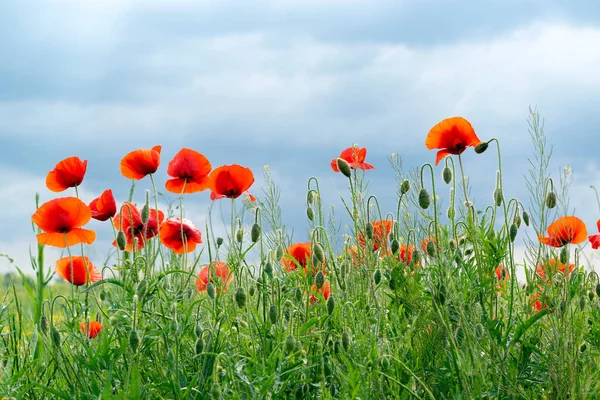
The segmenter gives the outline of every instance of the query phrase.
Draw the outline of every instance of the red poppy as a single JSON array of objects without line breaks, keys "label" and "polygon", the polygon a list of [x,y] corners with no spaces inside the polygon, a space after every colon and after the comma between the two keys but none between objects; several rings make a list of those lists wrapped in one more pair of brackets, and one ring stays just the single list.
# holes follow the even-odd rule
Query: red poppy
[{"label": "red poppy", "polygon": [[403,244],[399,246],[399,251],[397,259],[398,261],[402,261],[404,264],[409,265],[412,263],[413,258],[413,254],[415,250],[416,249],[412,246],[406,244]]},{"label": "red poppy", "polygon": [[347,162],[351,169],[360,169],[365,170],[376,169],[373,165],[365,162],[366,155],[367,149],[363,148],[352,147],[346,149],[342,151],[339,157],[332,160],[330,164],[331,168],[336,172],[340,172],[337,163],[337,159],[341,158]]},{"label": "red poppy", "polygon": [[193,252],[198,244],[202,243],[201,234],[200,230],[196,228],[192,222],[186,219],[183,219],[183,223],[179,218],[169,218],[160,227],[159,236],[161,243],[178,254]]},{"label": "red poppy", "polygon": [[101,196],[95,199],[90,203],[89,207],[91,211],[91,217],[97,220],[101,221],[105,221],[111,218],[116,214],[117,208],[116,202],[111,189],[106,189],[101,195]]},{"label": "red poppy", "polygon": [[73,197],[64,197],[51,200],[43,204],[32,216],[32,220],[44,233],[37,234],[38,243],[63,248],[80,243],[92,244],[96,237],[96,233],[91,230],[80,228],[84,225],[91,219],[91,211],[87,205],[77,198]]},{"label": "red poppy", "polygon": [[364,249],[359,250],[358,246],[354,245],[352,246],[348,246],[347,249],[347,254],[350,256],[351,264],[356,267],[363,265],[363,261],[365,258]]},{"label": "red poppy", "polygon": [[[559,260],[555,258],[551,258],[544,263],[537,265],[536,272],[539,277],[543,280],[550,277],[554,275],[558,272],[565,274],[566,265]],[[569,264],[569,275],[575,267],[575,264]],[[548,278],[547,282],[549,285],[552,281]]]},{"label": "red poppy", "polygon": [[531,297],[530,302],[532,309],[536,311],[540,311],[543,309],[547,308],[547,306],[543,304],[541,300],[540,299],[540,295],[541,294],[537,293]]},{"label": "red poppy", "polygon": [[93,283],[102,280],[102,276],[100,272],[91,262],[88,257],[76,256],[71,257],[65,257],[60,259],[56,262],[55,269],[56,273],[64,279],[76,286],[81,286],[87,283]]},{"label": "red poppy", "polygon": [[82,322],[81,324],[80,322],[80,328],[83,334],[88,336],[91,339],[97,337],[100,332],[103,328],[103,325],[99,322],[95,321],[91,321],[89,324],[88,329],[86,329],[86,324]]},{"label": "red poppy", "polygon": [[159,167],[160,161],[160,153],[163,146],[155,146],[151,149],[141,149],[135,150],[127,154],[120,162],[120,169],[123,176],[130,179],[139,180],[145,177],[146,175],[155,173]]},{"label": "red poppy", "polygon": [[[387,247],[388,238],[393,226],[393,221],[389,220],[378,221],[372,222],[373,226],[372,247],[373,251],[377,250],[381,247]],[[361,246],[365,246],[366,242],[361,231],[358,236],[358,241]]]},{"label": "red poppy", "polygon": [[469,146],[477,146],[481,141],[477,136],[469,121],[461,117],[451,117],[443,120],[433,127],[428,134],[425,142],[427,149],[442,149],[437,152],[436,161],[436,166],[445,157],[450,154],[459,155]]},{"label": "red poppy", "polygon": [[314,283],[311,288],[312,295],[311,293],[310,300],[311,304],[313,304],[317,301],[317,297],[315,295],[319,293],[322,294],[325,300],[329,300],[328,299],[330,295],[330,282],[326,280],[321,288],[322,289],[317,289],[316,285]]},{"label": "red poppy", "polygon": [[205,291],[207,286],[208,282],[214,282],[214,277],[220,277],[221,283],[216,285],[218,290],[221,285],[224,293],[227,291],[227,287],[233,279],[233,275],[230,271],[228,264],[222,261],[213,261],[210,266],[208,265],[203,268],[199,273],[198,277],[196,281],[196,286],[198,291]]},{"label": "red poppy", "polygon": [[189,194],[202,191],[207,189],[208,175],[210,174],[212,167],[209,161],[205,156],[198,152],[187,148],[182,148],[169,163],[167,172],[173,179],[167,180],[165,186],[167,191],[178,194],[185,193]]},{"label": "red poppy", "polygon": [[505,285],[509,281],[510,277],[508,268],[502,265],[498,265],[498,266],[495,271],[495,273],[496,277],[499,282],[496,286],[497,294],[501,295]]},{"label": "red poppy", "polygon": [[72,187],[78,187],[83,181],[87,166],[87,160],[83,161],[78,157],[69,157],[59,162],[52,171],[49,172],[46,178],[46,185],[48,189],[54,192],[60,192]]},{"label": "red poppy", "polygon": [[299,266],[305,269],[310,259],[311,255],[311,242],[305,242],[303,243],[296,243],[288,246],[282,259],[281,258],[281,262],[285,270],[289,272],[296,270]]},{"label": "red poppy", "polygon": [[[135,241],[135,251],[139,251],[145,246],[145,242],[158,234],[159,227],[164,218],[164,213],[159,210],[157,215],[157,210],[151,208],[149,212],[149,218],[146,224],[142,223],[141,213],[133,203],[125,202],[120,213],[116,215],[113,221],[115,228],[124,232],[126,239],[126,246],[125,251],[130,252],[134,251],[134,239]],[[116,241],[113,241],[113,245],[116,246]]]},{"label": "red poppy", "polygon": [[539,234],[539,241],[549,246],[556,247],[561,247],[569,243],[576,244],[582,243],[587,238],[587,232],[585,224],[579,218],[572,216],[566,216],[560,218],[554,222],[547,228],[548,235],[546,238]]},{"label": "red poppy", "polygon": [[211,191],[210,199],[213,200],[224,198],[236,198],[243,194],[247,194],[252,201],[256,201],[255,197],[249,194],[248,190],[254,182],[254,177],[252,171],[248,168],[235,164],[218,167],[210,173],[208,180],[208,187]]},{"label": "red poppy", "polygon": [[[598,249],[600,246],[600,234],[596,234],[594,235],[590,235],[588,239],[591,244],[593,249]],[[598,230],[600,233],[600,220],[598,220],[597,223]]]}]

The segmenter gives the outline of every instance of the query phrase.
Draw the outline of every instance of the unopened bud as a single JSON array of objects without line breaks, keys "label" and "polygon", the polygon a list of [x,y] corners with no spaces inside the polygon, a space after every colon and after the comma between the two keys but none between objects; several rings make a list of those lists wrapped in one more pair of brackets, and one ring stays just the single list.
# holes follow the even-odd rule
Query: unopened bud
[{"label": "unopened bud", "polygon": [[283,257],[284,251],[282,244],[277,247],[276,254],[276,259],[279,260]]},{"label": "unopened bud", "polygon": [[351,170],[349,165],[344,159],[340,158],[337,159],[337,164],[338,168],[343,175],[349,178],[351,177]]},{"label": "unopened bud", "polygon": [[129,345],[131,349],[134,354],[137,350],[139,345],[139,338],[137,330],[133,329],[130,331],[129,338]]},{"label": "unopened bud", "polygon": [[335,307],[335,303],[334,296],[332,295],[330,295],[327,301],[327,310],[329,315],[331,315],[333,312]]},{"label": "unopened bud", "polygon": [[435,256],[435,246],[433,242],[432,241],[428,241],[426,245],[427,254],[432,257]]},{"label": "unopened bud", "polygon": [[475,147],[475,151],[477,154],[481,154],[485,152],[487,149],[489,145],[488,142],[481,142]]},{"label": "unopened bud", "polygon": [[494,192],[494,198],[495,204],[498,208],[499,207],[502,205],[503,201],[503,194],[501,189],[500,188],[496,188]]},{"label": "unopened bud", "polygon": [[123,231],[119,231],[117,235],[117,237],[116,242],[119,249],[119,250],[124,251],[126,247],[126,239],[125,235]]},{"label": "unopened bud", "polygon": [[324,275],[322,271],[318,271],[318,272],[315,277],[315,284],[317,288],[317,289],[321,289],[323,287],[325,280],[325,279]]},{"label": "unopened bud", "polygon": [[288,354],[294,351],[294,350],[296,346],[296,342],[294,336],[291,334],[290,334],[286,337],[285,344],[285,353]]},{"label": "unopened bud", "polygon": [[377,269],[374,274],[374,281],[375,285],[379,285],[379,282],[380,284],[382,278],[382,274],[380,269]]},{"label": "unopened bud", "polygon": [[568,262],[568,254],[566,246],[565,248],[564,246],[561,250],[559,258],[561,263],[563,264],[567,264]]},{"label": "unopened bud", "polygon": [[269,262],[267,262],[264,267],[264,272],[272,276],[273,272],[273,267],[271,263]]},{"label": "unopened bud", "polygon": [[513,223],[518,227],[516,228],[520,228],[521,224],[521,218],[519,214],[518,213],[514,215]]},{"label": "unopened bud", "polygon": [[150,215],[150,208],[148,204],[145,204],[142,209],[141,214],[141,219],[143,223],[144,224],[146,224],[148,222]]},{"label": "unopened bud", "polygon": [[307,210],[307,216],[310,221],[314,221],[314,212],[312,208],[310,207],[308,207]]},{"label": "unopened bud", "polygon": [[261,232],[261,228],[259,224],[255,223],[252,227],[251,232],[251,241],[255,244],[258,240],[260,236]]},{"label": "unopened bud", "polygon": [[529,227],[530,221],[529,214],[525,211],[523,211],[523,221],[527,227],[528,225]]},{"label": "unopened bud", "polygon": [[345,352],[346,350],[346,353],[349,349],[350,345],[350,337],[347,331],[344,331],[342,334],[342,346]]},{"label": "unopened bud", "polygon": [[324,263],[325,261],[324,249],[323,248],[320,243],[315,243],[313,251],[316,258],[319,262]]},{"label": "unopened bud", "polygon": [[420,192],[419,194],[418,201],[421,208],[426,209],[429,207],[431,200],[430,201],[430,196],[428,192],[424,187]]},{"label": "unopened bud", "polygon": [[369,221],[366,225],[366,235],[368,239],[372,239],[374,230],[373,224],[370,222]]},{"label": "unopened bud", "polygon": [[221,395],[221,389],[218,383],[214,383],[211,388],[211,395],[213,398],[214,399],[220,399]]},{"label": "unopened bud", "polygon": [[448,184],[452,181],[452,170],[448,167],[446,166],[443,170],[442,176],[445,183]]},{"label": "unopened bud", "polygon": [[511,242],[514,242],[516,238],[518,230],[517,226],[513,223],[510,227],[509,232]]},{"label": "unopened bud", "polygon": [[402,183],[400,189],[401,194],[406,194],[410,189],[410,184],[409,180],[405,179]]},{"label": "unopened bud", "polygon": [[198,337],[195,343],[195,355],[199,355],[202,354],[204,346],[204,343],[202,338],[200,337]]},{"label": "unopened bud", "polygon": [[307,204],[310,205],[313,203],[314,195],[314,194],[313,190],[310,190],[307,194]]},{"label": "unopened bud", "polygon": [[276,324],[278,319],[278,314],[276,305],[272,304],[270,307],[268,315],[269,315],[269,318],[272,324]]},{"label": "unopened bud", "polygon": [[214,284],[211,282],[209,282],[206,287],[207,294],[209,298],[214,299],[216,292],[215,294],[216,289]]},{"label": "unopened bud", "polygon": [[399,241],[398,240],[394,238],[391,242],[391,248],[392,254],[396,254],[398,251],[400,247]]},{"label": "unopened bud", "polygon": [[239,308],[243,308],[245,306],[246,302],[246,293],[243,287],[241,286],[237,288],[234,297],[235,295],[235,301]]},{"label": "unopened bud", "polygon": [[217,248],[218,248],[223,244],[224,240],[222,237],[217,237],[216,242]]},{"label": "unopened bud", "polygon": [[300,288],[296,288],[295,293],[295,298],[299,303],[302,299],[302,290]]},{"label": "unopened bud", "polygon": [[550,191],[547,196],[546,199],[546,204],[549,209],[552,209],[556,207],[557,201],[556,193],[554,191]]},{"label": "unopened bud", "polygon": [[137,287],[136,293],[138,297],[139,298],[143,298],[145,295],[147,291],[147,281],[148,280],[144,279],[140,281]]},{"label": "unopened bud", "polygon": [[60,347],[61,343],[61,339],[60,334],[56,328],[52,325],[51,328],[50,333],[51,331],[51,338],[54,345],[54,346],[59,347]]},{"label": "unopened bud", "polygon": [[49,325],[48,322],[48,321],[45,315],[42,315],[40,321],[40,325],[41,331],[45,334],[47,334]]},{"label": "unopened bud", "polygon": [[244,235],[243,229],[240,228],[236,233],[236,240],[240,243],[242,243],[243,239],[243,233]]}]

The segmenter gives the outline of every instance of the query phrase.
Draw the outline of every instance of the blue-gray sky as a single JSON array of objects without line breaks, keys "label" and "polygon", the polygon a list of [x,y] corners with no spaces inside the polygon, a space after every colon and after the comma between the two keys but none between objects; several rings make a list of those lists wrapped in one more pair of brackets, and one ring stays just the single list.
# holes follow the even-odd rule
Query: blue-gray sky
[{"label": "blue-gray sky", "polygon": [[[434,161],[435,153],[424,149],[424,139],[429,129],[443,118],[460,115],[470,120],[481,139],[499,138],[503,147],[507,195],[528,199],[523,177],[532,151],[527,122],[529,105],[535,105],[544,118],[548,143],[554,146],[553,172],[568,164],[574,171],[572,205],[594,234],[599,213],[589,184],[600,186],[598,159],[600,115],[600,3],[593,1],[431,1],[318,0],[272,1],[149,0],[57,1],[8,0],[0,3],[0,225],[0,253],[8,253],[26,270],[28,248],[36,243],[30,224],[36,190],[45,201],[57,196],[44,188],[45,175],[60,160],[73,154],[90,161],[82,190],[87,202],[109,187],[121,201],[128,192],[128,182],[119,175],[119,158],[133,149],[163,144],[163,163],[157,181],[163,185],[167,161],[183,146],[203,152],[214,165],[239,163],[254,169],[257,181],[252,191],[260,196],[263,165],[268,165],[281,190],[286,224],[297,228],[298,240],[303,240],[305,184],[309,176],[318,176],[326,190],[326,204],[340,204],[336,190],[344,190],[344,180],[329,169],[329,160],[354,143],[369,149],[367,159],[378,168],[370,174],[372,192],[382,197],[386,207],[393,207],[394,180],[387,158],[392,151],[401,155],[407,168]],[[477,158],[471,151],[464,156],[476,198],[491,198],[496,166],[492,154]],[[209,193],[201,193],[186,200],[197,225],[204,226]],[[99,257],[109,252],[109,234],[103,229],[93,252]],[[0,259],[0,271],[12,268],[6,260]],[[57,258],[60,252],[50,248],[47,259]]]}]

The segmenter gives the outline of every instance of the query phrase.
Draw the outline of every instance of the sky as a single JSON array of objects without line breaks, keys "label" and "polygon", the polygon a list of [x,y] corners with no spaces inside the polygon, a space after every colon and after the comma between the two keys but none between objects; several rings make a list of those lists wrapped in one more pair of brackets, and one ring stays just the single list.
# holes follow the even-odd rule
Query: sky
[{"label": "sky", "polygon": [[[394,209],[396,187],[388,156],[396,152],[408,169],[436,159],[423,145],[429,129],[444,118],[460,115],[468,119],[481,139],[499,138],[502,148],[506,195],[526,202],[529,196],[524,178],[534,149],[528,131],[529,107],[536,108],[544,120],[545,134],[553,152],[550,168],[556,180],[566,165],[572,169],[571,212],[584,220],[593,235],[600,212],[590,185],[600,186],[599,143],[600,112],[600,3],[595,1],[521,0],[484,1],[404,0],[296,0],[292,1],[140,0],[8,0],[0,3],[0,220],[0,251],[15,259],[0,258],[0,272],[13,271],[16,265],[30,272],[28,253],[37,244],[31,225],[37,191],[42,202],[61,196],[45,189],[45,176],[61,159],[75,155],[88,161],[88,170],[80,194],[88,202],[110,187],[119,201],[126,199],[130,183],[119,174],[119,160],[131,150],[162,144],[162,165],[156,177],[159,189],[165,184],[167,163],[180,148],[188,147],[204,153],[214,166],[236,163],[252,168],[257,179],[250,192],[261,197],[265,164],[279,187],[285,225],[294,228],[294,240],[306,241],[305,195],[308,178],[319,178],[325,204],[341,208],[340,194],[347,197],[346,180],[329,169],[329,161],[353,143],[368,149],[367,160],[377,168],[368,174],[370,191],[378,196],[386,212]],[[463,158],[476,201],[487,202],[492,198],[497,165],[493,151],[479,156],[468,150]],[[186,215],[201,227],[205,225],[210,200],[205,192],[185,198]],[[102,260],[111,249],[112,231],[94,220],[88,225],[99,232],[97,241],[88,251],[95,260]],[[142,203],[148,182],[141,182],[135,200]],[[60,258],[60,249],[47,248],[46,260]]]}]

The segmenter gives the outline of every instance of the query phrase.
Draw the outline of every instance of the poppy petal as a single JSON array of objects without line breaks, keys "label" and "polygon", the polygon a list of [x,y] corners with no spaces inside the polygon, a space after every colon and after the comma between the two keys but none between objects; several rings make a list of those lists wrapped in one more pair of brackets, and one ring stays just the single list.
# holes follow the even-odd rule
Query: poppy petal
[{"label": "poppy petal", "polygon": [[87,160],[83,161],[78,157],[69,157],[59,162],[53,170],[49,172],[46,178],[46,185],[48,189],[54,192],[60,192],[72,187],[79,186],[82,182],[86,172],[87,164]]},{"label": "poppy petal", "polygon": [[437,152],[435,164],[437,166],[441,160],[450,154],[452,154],[447,150],[441,150]]},{"label": "poppy petal", "polygon": [[337,162],[337,158],[334,158],[330,163],[330,165],[333,171],[338,172],[340,172]]},{"label": "poppy petal", "polygon": [[593,249],[598,249],[600,246],[600,234],[594,234],[596,235],[589,236],[589,238],[588,239],[591,244]]},{"label": "poppy petal", "polygon": [[120,166],[121,174],[127,178],[137,180],[144,178],[146,175],[155,173],[160,165],[160,154],[162,147],[160,146],[155,146],[151,149],[143,149],[135,150],[127,154],[121,161]]}]

